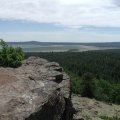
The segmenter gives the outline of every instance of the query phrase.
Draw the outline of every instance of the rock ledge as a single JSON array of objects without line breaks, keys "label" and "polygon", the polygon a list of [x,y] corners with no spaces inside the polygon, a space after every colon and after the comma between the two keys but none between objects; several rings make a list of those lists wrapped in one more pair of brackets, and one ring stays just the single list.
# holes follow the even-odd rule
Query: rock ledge
[{"label": "rock ledge", "polygon": [[18,68],[4,68],[0,67],[0,120],[72,120],[72,104],[70,98],[70,81],[68,76],[59,65],[58,63],[52,62],[48,62],[47,60],[40,58],[31,57],[24,61],[22,66]]}]

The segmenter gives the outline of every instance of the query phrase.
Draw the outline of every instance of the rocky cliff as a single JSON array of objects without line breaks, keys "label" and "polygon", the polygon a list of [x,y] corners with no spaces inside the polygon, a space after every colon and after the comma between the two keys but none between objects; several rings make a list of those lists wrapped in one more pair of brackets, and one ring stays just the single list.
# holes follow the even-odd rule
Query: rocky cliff
[{"label": "rocky cliff", "polygon": [[48,61],[44,59],[32,57],[24,61],[22,66],[18,68],[4,68],[0,67],[0,120],[72,120],[72,104],[70,98],[70,81],[68,76],[67,75],[59,65],[58,63],[52,62],[48,62]]}]

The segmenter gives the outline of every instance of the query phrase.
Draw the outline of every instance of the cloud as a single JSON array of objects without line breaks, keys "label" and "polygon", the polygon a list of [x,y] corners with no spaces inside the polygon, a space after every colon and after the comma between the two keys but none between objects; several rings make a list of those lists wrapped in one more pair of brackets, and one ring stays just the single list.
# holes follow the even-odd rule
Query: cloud
[{"label": "cloud", "polygon": [[116,4],[116,6],[120,7],[120,0],[113,0],[114,4]]},{"label": "cloud", "polygon": [[5,19],[13,20],[11,19],[18,20],[23,20],[39,22],[41,23],[42,22],[56,22],[58,18],[59,15],[58,14],[57,5],[55,0],[33,0],[35,1],[31,0],[19,0],[21,1],[15,0],[3,0],[5,1],[0,1],[0,18]]},{"label": "cloud", "polygon": [[120,4],[119,0],[73,0],[0,0],[0,19],[5,20],[22,20],[35,22],[42,23],[48,23],[61,24],[68,27],[76,28],[80,28],[86,26],[105,27],[120,27],[120,8],[116,5],[120,5]]}]

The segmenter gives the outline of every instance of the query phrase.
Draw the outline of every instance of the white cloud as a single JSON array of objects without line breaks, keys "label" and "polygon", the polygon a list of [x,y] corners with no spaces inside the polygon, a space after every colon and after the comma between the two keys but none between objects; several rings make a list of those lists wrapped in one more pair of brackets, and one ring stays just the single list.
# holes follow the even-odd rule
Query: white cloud
[{"label": "white cloud", "polygon": [[0,19],[19,20],[24,20],[37,22],[44,23],[53,23],[65,25],[69,27],[74,27],[78,28],[82,26],[88,26],[107,27],[120,27],[120,9],[114,1],[116,0],[0,0]]},{"label": "white cloud", "polygon": [[103,0],[105,1],[101,0],[60,0],[60,3],[67,5],[71,5],[69,4],[75,5],[79,5],[77,4],[82,5],[89,5],[87,6],[93,5],[91,6],[95,5],[96,6],[97,5],[98,6],[106,4],[109,4],[110,2],[110,0]]}]

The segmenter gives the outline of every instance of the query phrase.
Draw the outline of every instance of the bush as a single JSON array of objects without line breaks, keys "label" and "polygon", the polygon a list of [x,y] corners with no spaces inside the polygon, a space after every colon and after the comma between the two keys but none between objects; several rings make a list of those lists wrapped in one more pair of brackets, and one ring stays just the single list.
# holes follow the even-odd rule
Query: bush
[{"label": "bush", "polygon": [[15,68],[21,66],[22,62],[22,61],[24,58],[23,52],[21,48],[17,47],[19,48],[14,48],[10,46],[6,45],[8,44],[2,40],[0,40],[0,44],[2,48],[0,51],[0,64],[1,66],[10,67],[14,67]]},{"label": "bush", "polygon": [[118,104],[120,104],[120,85],[114,85],[113,88],[110,93],[110,100],[115,103]]}]

